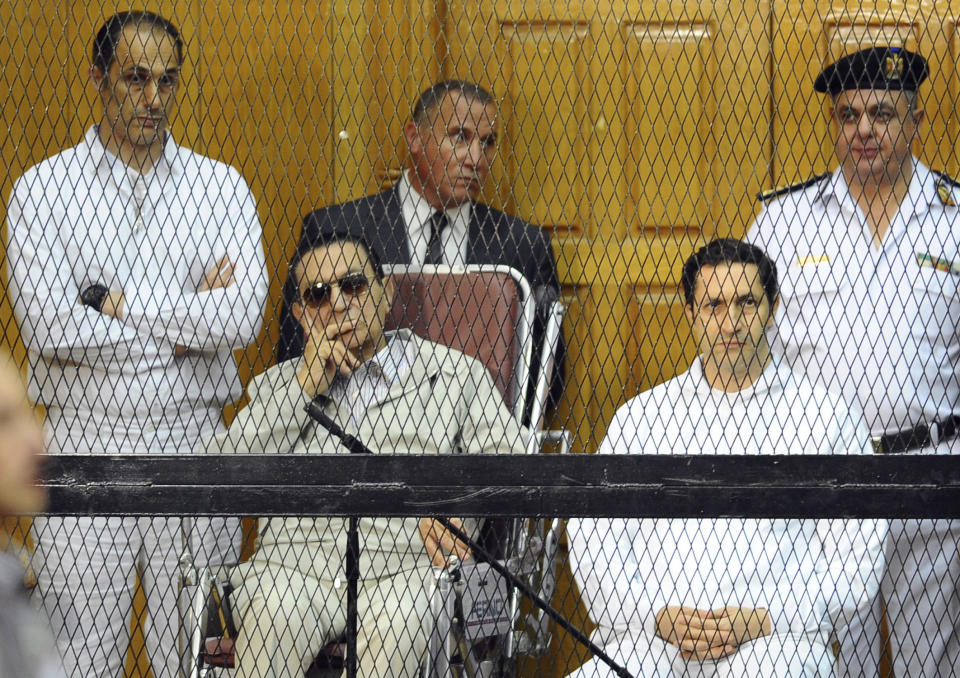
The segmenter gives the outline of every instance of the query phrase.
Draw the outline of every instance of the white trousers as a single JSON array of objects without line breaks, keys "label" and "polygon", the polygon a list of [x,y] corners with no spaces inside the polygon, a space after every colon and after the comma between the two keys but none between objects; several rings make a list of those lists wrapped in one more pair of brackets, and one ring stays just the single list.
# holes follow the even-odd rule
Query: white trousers
[{"label": "white trousers", "polygon": [[[330,582],[306,576],[289,568],[260,561],[252,561],[239,565],[230,581],[236,588],[230,599],[239,632],[235,641],[236,661],[236,678],[301,678],[325,645],[340,638],[346,630],[346,581]],[[383,578],[362,580],[359,585],[357,655],[360,678],[417,678],[430,630],[429,583],[433,579],[432,567]]]},{"label": "white trousers", "polygon": [[881,623],[883,611],[879,590],[869,608],[860,610],[857,616],[845,627],[837,630],[837,639],[840,646],[838,676],[842,678],[873,678],[879,675],[881,653],[883,642],[881,631]]},{"label": "white trousers", "polygon": [[[819,634],[775,634],[742,645],[735,654],[717,661],[686,661],[680,655],[679,649],[657,637],[652,637],[642,632],[632,632],[623,635],[604,645],[603,649],[608,655],[637,678],[827,678],[835,675],[834,656]],[[594,658],[569,675],[568,678],[616,678],[614,671],[598,658]]]},{"label": "white trousers", "polygon": [[[82,516],[78,517],[40,517],[33,519],[35,551],[32,564],[39,580],[34,595],[51,621],[68,678],[123,678],[124,663],[130,642],[133,598],[138,574],[148,603],[142,623],[154,678],[177,678],[179,666],[178,636],[181,624],[177,606],[181,572],[179,561],[185,549],[184,531],[179,518]],[[236,564],[242,541],[240,518],[198,518],[193,519],[190,544],[196,566],[215,566]],[[90,453],[95,451],[94,442],[80,435],[69,417],[51,409],[46,420],[53,452]],[[178,446],[152,450],[157,453],[189,452],[201,436],[214,433],[213,413],[204,413],[182,427],[164,430],[165,438]],[[107,428],[102,435],[120,437],[119,427]]]},{"label": "white trousers", "polygon": [[136,575],[139,569],[147,601],[147,612],[143,622],[147,651],[157,677],[176,677],[178,664],[177,633],[178,558],[181,552],[179,520],[155,518],[114,517],[39,517],[34,522],[36,545],[34,564],[38,577],[37,595],[51,621],[68,678],[120,677],[130,640],[131,614]]},{"label": "white trousers", "polygon": [[896,678],[928,678],[960,675],[960,551],[960,521],[934,520],[892,520],[887,543],[887,566],[882,587],[890,629],[894,670]]}]

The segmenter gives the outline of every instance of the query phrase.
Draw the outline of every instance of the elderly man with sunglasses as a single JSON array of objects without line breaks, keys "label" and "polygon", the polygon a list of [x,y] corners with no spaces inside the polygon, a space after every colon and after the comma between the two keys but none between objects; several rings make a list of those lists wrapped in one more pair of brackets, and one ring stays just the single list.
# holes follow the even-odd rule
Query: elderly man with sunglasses
[{"label": "elderly man with sunglasses", "polygon": [[[480,362],[403,330],[389,334],[383,329],[393,298],[392,282],[384,277],[378,256],[359,232],[333,228],[318,232],[300,246],[289,271],[300,297],[292,309],[306,336],[304,355],[278,364],[252,380],[248,390],[250,403],[225,434],[208,441],[207,452],[345,454],[338,440],[311,420],[303,408],[311,400],[321,405],[331,420],[379,454],[523,453],[527,436],[496,390],[491,376]],[[345,518],[275,518],[261,520],[259,546],[252,559],[234,570],[231,604],[239,627],[236,642],[237,675],[243,678],[300,678],[325,645],[342,636],[346,629],[344,560],[346,545]],[[360,568],[358,658],[360,676],[417,676],[426,644],[430,566],[443,565],[450,556],[470,557],[469,550],[430,519],[364,518],[360,525]],[[465,520],[467,530],[476,530],[474,521]]]}]

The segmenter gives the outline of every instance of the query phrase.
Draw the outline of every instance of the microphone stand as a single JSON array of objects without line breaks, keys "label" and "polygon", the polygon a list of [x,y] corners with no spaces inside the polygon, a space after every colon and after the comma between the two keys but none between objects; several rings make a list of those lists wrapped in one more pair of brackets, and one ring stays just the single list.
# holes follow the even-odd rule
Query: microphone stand
[{"label": "microphone stand", "polygon": [[[347,601],[346,656],[345,667],[347,678],[357,678],[357,644],[359,557],[359,520],[356,515],[348,516],[347,545],[344,565],[347,582]],[[323,410],[317,403],[311,401],[304,407],[310,417],[338,439],[353,454],[372,454],[372,451],[357,439],[343,431]]]},{"label": "microphone stand", "polygon": [[[495,571],[503,577],[512,586],[520,591],[593,654],[611,668],[619,678],[634,678],[625,668],[619,665],[598,646],[517,576],[496,560],[472,538],[446,518],[437,516],[433,517],[474,552],[483,557]],[[348,544],[345,566],[348,581],[347,598],[347,659],[346,668],[348,678],[356,678],[357,591],[359,576],[358,518],[351,515],[348,527]],[[305,407],[309,416],[339,440],[353,454],[373,454],[372,450],[355,437],[345,432],[312,400]]]}]

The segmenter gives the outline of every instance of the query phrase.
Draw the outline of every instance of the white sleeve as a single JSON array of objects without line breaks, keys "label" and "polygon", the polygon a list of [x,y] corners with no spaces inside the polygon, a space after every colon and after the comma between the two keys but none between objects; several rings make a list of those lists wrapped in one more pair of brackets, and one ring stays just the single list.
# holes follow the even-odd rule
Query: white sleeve
[{"label": "white sleeve", "polygon": [[775,200],[764,205],[748,229],[744,237],[745,241],[763,250],[771,260],[776,263],[779,282],[783,285],[789,261],[793,257],[792,247],[791,229],[800,229],[803,225],[795,211],[786,209],[787,205],[783,200]]},{"label": "white sleeve", "polygon": [[[888,529],[887,521],[878,519],[826,519],[817,521],[817,532],[822,544],[824,557],[817,562],[813,585],[818,585],[826,603],[830,624],[835,628],[843,628],[861,610],[869,608],[878,593],[885,564],[884,546]],[[835,454],[872,454],[872,447],[868,431],[859,411],[846,405],[840,397],[834,409],[839,431],[834,449],[826,451]]]},{"label": "white sleeve", "polygon": [[58,235],[58,225],[49,223],[38,206],[49,205],[42,173],[31,172],[15,184],[8,205],[8,241],[7,254],[11,299],[20,324],[23,339],[29,349],[47,358],[82,364],[124,362],[141,358],[144,348],[137,339],[136,329],[79,303],[80,292],[69,264],[70,260]]},{"label": "white sleeve", "polygon": [[149,327],[152,335],[160,341],[210,353],[247,346],[255,340],[261,327],[268,290],[268,280],[262,244],[262,231],[253,197],[239,173],[229,168],[230,183],[220,189],[234,194],[229,203],[228,213],[237,215],[232,223],[221,228],[220,244],[234,267],[234,285],[205,292],[185,292],[178,296],[143,302],[132,298],[124,316],[132,327]]},{"label": "white sleeve", "polygon": [[216,454],[284,454],[291,453],[299,438],[311,420],[303,408],[309,400],[291,370],[276,366],[253,378],[247,388],[248,405],[238,412],[230,426],[226,431],[200,442],[197,448],[197,453]]},{"label": "white sleeve", "polygon": [[630,525],[637,520],[583,518],[570,520],[567,527],[571,570],[591,619],[601,628],[612,629],[618,633],[627,630],[637,618],[637,611],[630,568],[637,566],[631,552],[633,540],[630,536]]},{"label": "white sleeve", "polygon": [[764,205],[747,230],[743,240],[764,249],[769,243],[769,237],[771,233],[771,227],[772,223],[769,217],[768,205]]},{"label": "white sleeve", "polygon": [[[570,520],[567,527],[571,570],[591,618],[600,628],[619,632],[642,627],[650,631],[655,627],[655,613],[645,584],[650,578],[651,573],[642,570],[635,551],[635,547],[644,548],[643,544],[637,544],[643,521],[636,519],[605,519],[584,518]],[[598,454],[622,454],[628,452],[629,443],[637,434],[629,415],[618,413],[611,424],[606,437],[598,450]],[[653,584],[653,589],[659,591],[659,584]]]}]

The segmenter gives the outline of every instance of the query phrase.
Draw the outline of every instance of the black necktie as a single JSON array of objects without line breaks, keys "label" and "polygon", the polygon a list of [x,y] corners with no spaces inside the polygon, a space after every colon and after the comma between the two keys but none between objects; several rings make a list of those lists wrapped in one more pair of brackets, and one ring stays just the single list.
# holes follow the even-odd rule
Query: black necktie
[{"label": "black necktie", "polygon": [[431,265],[439,265],[443,263],[443,248],[441,235],[448,223],[448,219],[445,213],[441,211],[437,211],[432,216],[430,220],[430,234],[424,264]]}]

